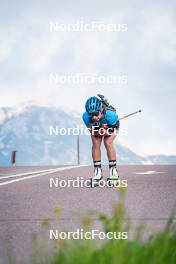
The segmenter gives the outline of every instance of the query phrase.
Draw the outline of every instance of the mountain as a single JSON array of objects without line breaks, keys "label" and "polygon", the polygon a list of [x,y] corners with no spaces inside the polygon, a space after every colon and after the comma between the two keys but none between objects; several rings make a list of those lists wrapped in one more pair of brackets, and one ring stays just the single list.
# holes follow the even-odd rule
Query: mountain
[{"label": "mountain", "polygon": [[151,162],[153,164],[176,164],[176,156],[172,155],[152,155],[148,156],[148,158]]},{"label": "mountain", "polygon": [[[78,135],[77,137],[78,129],[83,132],[85,128],[82,122],[81,116],[75,112],[49,106],[40,106],[30,103],[22,104],[17,107],[9,108],[11,107],[0,108],[0,166],[9,166],[11,153],[12,150],[17,150],[17,165],[48,165],[71,164],[77,164],[77,145]],[[118,151],[118,163],[123,164],[134,164],[171,163],[176,163],[176,157],[174,156],[157,156],[141,157],[126,147],[119,144],[114,145]],[[84,134],[80,136],[80,160],[81,164],[88,164],[92,163],[91,156],[91,137]],[[103,162],[107,164],[107,159],[105,154],[105,150],[103,147]],[[67,130],[70,135],[64,135]]]}]

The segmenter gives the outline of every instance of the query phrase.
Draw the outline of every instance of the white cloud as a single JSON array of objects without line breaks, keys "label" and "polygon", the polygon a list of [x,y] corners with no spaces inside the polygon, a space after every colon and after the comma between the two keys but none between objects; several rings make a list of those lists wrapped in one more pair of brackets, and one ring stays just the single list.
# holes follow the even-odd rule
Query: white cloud
[{"label": "white cloud", "polygon": [[[60,105],[66,108],[72,108],[81,112],[84,108],[84,102],[88,96],[94,95],[99,92],[107,95],[118,108],[119,114],[125,114],[141,107],[145,108],[141,118],[137,117],[125,121],[129,132],[124,140],[137,152],[158,152],[174,153],[173,146],[176,142],[174,130],[176,125],[170,121],[174,118],[175,100],[174,87],[175,83],[176,39],[174,11],[175,3],[170,1],[170,5],[160,0],[160,7],[155,3],[147,3],[141,1],[134,5],[125,0],[122,4],[118,1],[100,2],[95,3],[91,1],[84,6],[81,2],[78,6],[65,2],[55,1],[51,4],[47,2],[37,2],[32,1],[28,4],[21,3],[14,1],[1,17],[2,23],[0,32],[2,40],[0,44],[1,78],[1,105],[12,105],[24,101],[33,100],[43,104]],[[88,85],[84,84],[74,85],[63,85],[53,86],[49,85],[48,78],[50,72],[65,73],[72,73],[81,72],[88,73],[111,74],[127,73],[129,77],[129,85],[121,87],[117,85]],[[92,19],[104,22],[128,23],[128,33],[49,33],[49,21],[55,19],[66,22],[74,22],[80,18],[89,23]],[[18,9],[19,5],[18,18],[13,15],[12,9]],[[163,129],[167,126],[169,128],[166,132],[168,136],[164,137]],[[167,137],[172,138],[173,144],[169,143]],[[150,135],[147,129],[151,126]]]}]

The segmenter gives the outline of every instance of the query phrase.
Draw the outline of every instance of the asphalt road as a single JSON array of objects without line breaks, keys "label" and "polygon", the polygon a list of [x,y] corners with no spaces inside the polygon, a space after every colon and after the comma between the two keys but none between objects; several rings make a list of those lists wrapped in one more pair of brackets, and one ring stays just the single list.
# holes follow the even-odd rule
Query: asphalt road
[{"label": "asphalt road", "polygon": [[[54,180],[68,180],[80,177],[84,179],[89,179],[93,170],[89,165],[77,168],[42,167],[36,168],[28,167],[8,169],[9,168],[0,168],[0,264],[7,263],[6,258],[12,255],[13,259],[12,263],[24,264],[25,263],[31,263],[30,260],[32,238],[32,234],[36,233],[40,233],[43,220],[49,219],[51,229],[57,228],[62,231],[62,226],[66,227],[70,232],[80,227],[80,217],[87,211],[92,210],[111,214],[112,205],[118,200],[118,188],[91,188],[81,187],[77,188],[71,187],[70,188],[50,187],[50,178]],[[132,165],[128,166],[119,166],[121,180],[127,180],[126,205],[128,215],[135,225],[139,224],[142,220],[149,228],[163,228],[172,212],[173,208],[176,208],[176,166],[153,166],[155,165],[135,166]],[[61,208],[60,222],[59,227],[56,215],[52,212],[55,207]],[[108,171],[107,167],[103,167],[104,179],[108,175]],[[95,228],[99,228],[99,223],[95,218],[94,225]],[[31,173],[35,170],[35,174]],[[24,174],[27,172],[31,174]]]}]

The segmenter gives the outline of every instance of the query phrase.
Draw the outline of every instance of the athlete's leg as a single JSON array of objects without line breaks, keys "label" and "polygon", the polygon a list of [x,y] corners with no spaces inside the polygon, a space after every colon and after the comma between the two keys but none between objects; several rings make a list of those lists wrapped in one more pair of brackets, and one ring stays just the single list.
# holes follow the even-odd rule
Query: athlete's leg
[{"label": "athlete's leg", "polygon": [[113,142],[116,137],[116,134],[112,134],[112,135],[104,137],[104,144],[107,151],[107,155],[109,160],[109,179],[115,179],[117,180],[119,178],[118,173],[116,166],[116,152],[114,147]]},{"label": "athlete's leg", "polygon": [[116,137],[116,136],[117,135],[113,134],[109,136],[105,136],[104,139],[104,144],[107,151],[107,155],[109,160],[116,160],[116,152],[114,147],[113,142]]},{"label": "athlete's leg", "polygon": [[98,180],[100,180],[102,176],[101,161],[101,147],[102,137],[96,137],[92,135],[91,137],[92,139],[92,155],[94,166],[94,174],[93,179]]},{"label": "athlete's leg", "polygon": [[91,136],[92,142],[92,155],[93,161],[97,161],[101,160],[101,150],[100,146],[101,148],[102,137],[99,137]]}]

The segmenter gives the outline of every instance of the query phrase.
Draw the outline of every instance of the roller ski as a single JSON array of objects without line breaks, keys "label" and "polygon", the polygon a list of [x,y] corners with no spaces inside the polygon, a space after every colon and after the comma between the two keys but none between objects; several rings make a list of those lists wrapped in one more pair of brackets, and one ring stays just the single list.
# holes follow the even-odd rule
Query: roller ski
[{"label": "roller ski", "polygon": [[99,186],[99,183],[102,178],[102,169],[100,168],[95,168],[94,170],[94,174],[92,178],[90,178],[90,184],[91,188]]},{"label": "roller ski", "polygon": [[119,176],[118,172],[116,167],[111,167],[110,170],[110,175],[107,179],[107,185],[108,187],[112,187],[115,186],[115,187],[119,186],[120,183]]}]

